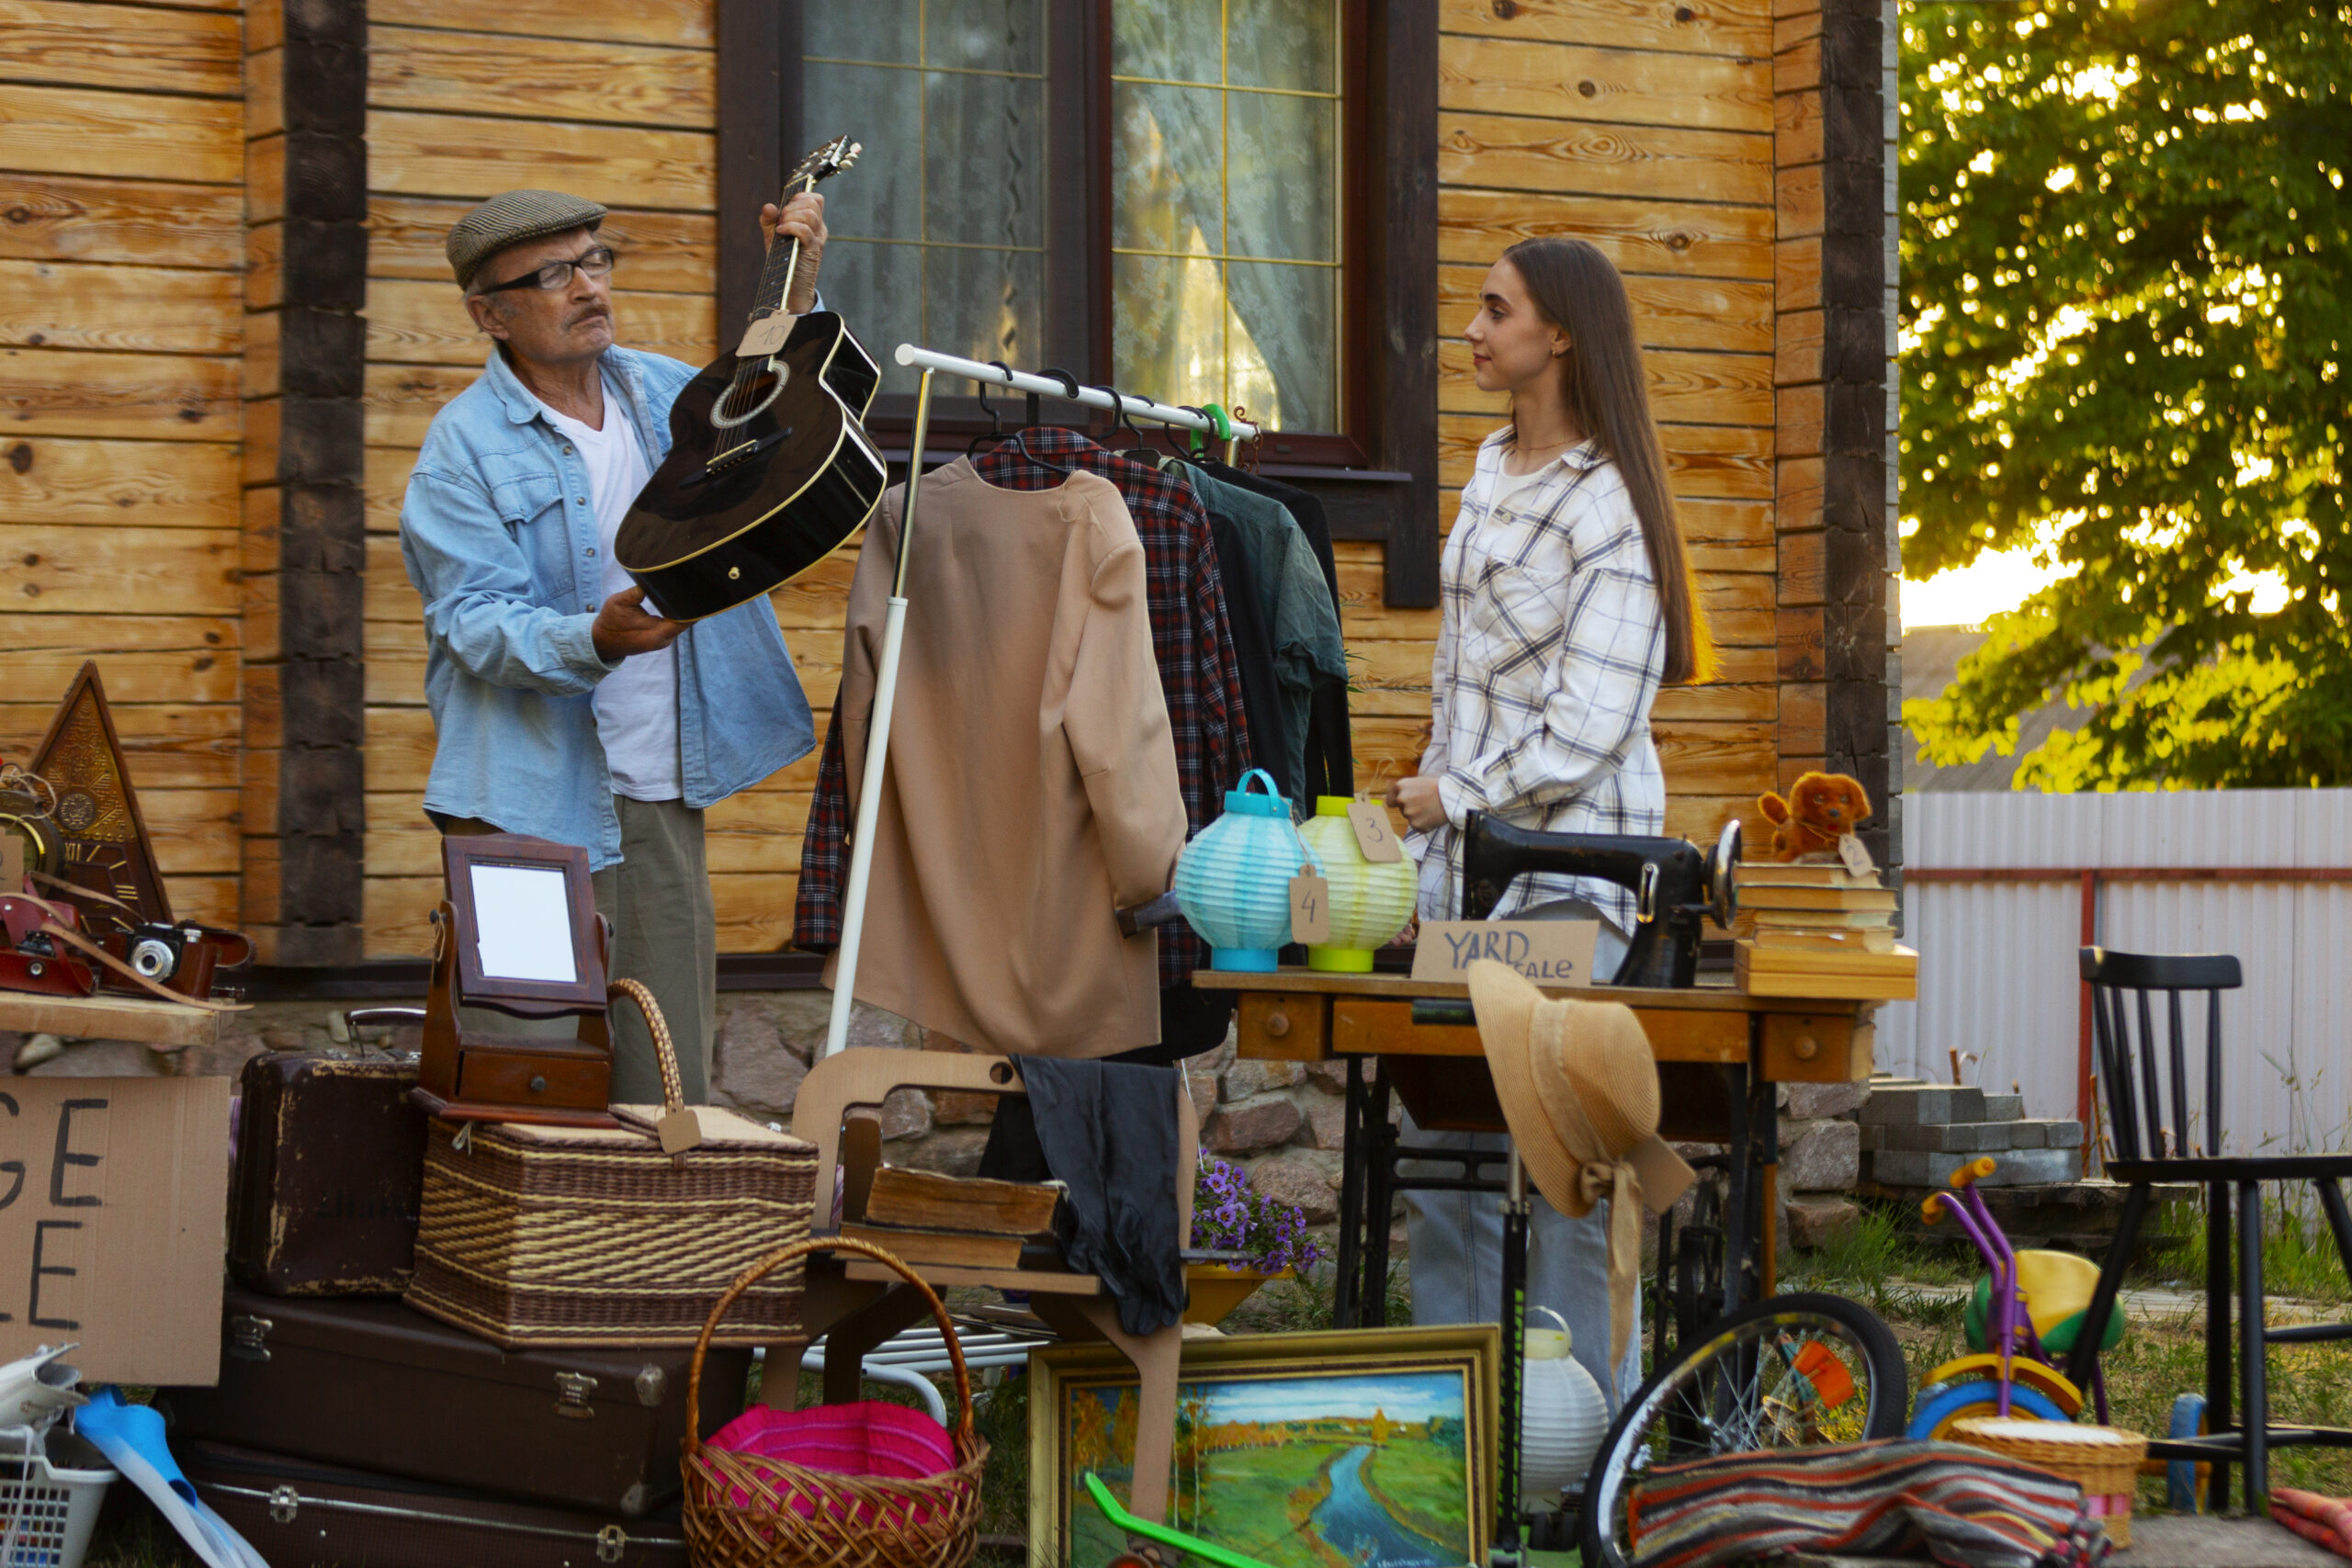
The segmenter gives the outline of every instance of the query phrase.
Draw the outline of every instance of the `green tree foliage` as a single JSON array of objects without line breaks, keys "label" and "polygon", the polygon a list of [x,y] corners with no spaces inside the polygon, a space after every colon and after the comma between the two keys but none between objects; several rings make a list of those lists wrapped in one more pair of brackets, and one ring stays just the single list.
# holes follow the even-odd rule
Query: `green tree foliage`
[{"label": "green tree foliage", "polygon": [[[2015,743],[2018,716],[2059,695],[2097,712],[2025,761],[2019,782],[2051,789],[2352,784],[2352,643],[2342,597],[2352,573],[2343,449],[2352,420],[2352,5],[2300,0],[2034,0],[2026,6],[1934,3],[1903,9],[1904,567],[1915,578],[1971,562],[1982,552],[2030,546],[2071,573],[2001,619],[1943,700],[1908,704],[1905,716],[1938,761],[1962,761]],[[2267,573],[2284,580],[2284,607],[2258,614],[2254,583]]]}]

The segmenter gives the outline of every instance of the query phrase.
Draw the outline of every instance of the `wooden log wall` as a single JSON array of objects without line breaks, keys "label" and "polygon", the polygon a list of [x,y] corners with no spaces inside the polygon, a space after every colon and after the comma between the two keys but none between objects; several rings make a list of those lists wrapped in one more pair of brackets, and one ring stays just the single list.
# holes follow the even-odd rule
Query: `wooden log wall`
[{"label": "wooden log wall", "polygon": [[[1669,787],[1668,830],[1706,840],[1735,814],[1762,832],[1754,796],[1781,782],[1774,513],[1776,344],[1773,32],[1770,0],[1706,0],[1621,6],[1581,0],[1442,0],[1439,69],[1441,525],[1449,530],[1480,441],[1503,421],[1503,400],[1476,389],[1462,333],[1487,265],[1511,243],[1536,234],[1576,234],[1598,243],[1628,277],[1678,503],[1720,661],[1713,683],[1661,693],[1654,728]],[[1358,676],[1358,754],[1375,781],[1413,769],[1429,709],[1430,649],[1438,612],[1381,611],[1364,558],[1379,547],[1348,546],[1342,568],[1362,606],[1346,629],[1368,669]]]},{"label": "wooden log wall", "polygon": [[96,656],[176,913],[222,924],[238,919],[241,702],[238,458],[245,153],[239,0],[185,0],[170,7],[66,0],[0,0],[0,602],[9,612],[0,715],[0,756],[28,761],[77,666]]}]

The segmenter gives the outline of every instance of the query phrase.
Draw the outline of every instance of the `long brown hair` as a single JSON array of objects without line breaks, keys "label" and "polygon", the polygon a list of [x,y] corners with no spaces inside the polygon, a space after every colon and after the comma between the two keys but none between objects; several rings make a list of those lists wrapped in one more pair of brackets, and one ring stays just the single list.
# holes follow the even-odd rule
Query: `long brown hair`
[{"label": "long brown hair", "polygon": [[1667,477],[1666,462],[1652,416],[1629,298],[1618,270],[1596,246],[1581,239],[1547,236],[1515,243],[1500,257],[1518,272],[1540,317],[1568,333],[1570,347],[1561,358],[1566,408],[1577,427],[1616,466],[1640,522],[1662,612],[1666,646],[1663,680],[1669,684],[1705,680],[1713,661]]}]

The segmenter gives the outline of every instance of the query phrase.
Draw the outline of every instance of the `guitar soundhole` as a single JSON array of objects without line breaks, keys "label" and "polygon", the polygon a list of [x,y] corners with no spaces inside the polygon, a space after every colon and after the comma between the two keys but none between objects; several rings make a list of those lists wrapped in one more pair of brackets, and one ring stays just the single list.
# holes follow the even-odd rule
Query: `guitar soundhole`
[{"label": "guitar soundhole", "polygon": [[713,406],[711,417],[714,425],[727,429],[743,423],[774,403],[784,387],[786,369],[773,361],[763,361],[755,366],[740,367],[733,380]]}]

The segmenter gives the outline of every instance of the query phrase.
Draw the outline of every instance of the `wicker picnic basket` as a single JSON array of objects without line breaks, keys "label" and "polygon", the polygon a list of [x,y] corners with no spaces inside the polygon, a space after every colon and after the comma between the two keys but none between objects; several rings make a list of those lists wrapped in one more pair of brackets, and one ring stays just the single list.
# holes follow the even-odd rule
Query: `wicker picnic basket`
[{"label": "wicker picnic basket", "polygon": [[[702,1144],[679,1155],[665,1154],[653,1129],[654,1108],[616,1107],[622,1128],[589,1129],[488,1122],[431,1124],[409,1305],[508,1348],[694,1345],[730,1285],[753,1260],[809,1233],[817,1159],[814,1146],[725,1111],[698,1107]],[[716,1342],[725,1347],[756,1346],[801,1337],[802,1268],[796,1262],[746,1294]],[[611,991],[638,1002],[651,1026],[670,1112],[684,1108],[672,1041],[654,998],[637,981],[618,980]]]},{"label": "wicker picnic basket", "polygon": [[[977,1552],[981,1477],[989,1448],[975,1432],[969,1377],[956,1330],[936,1293],[908,1266],[880,1247],[858,1240],[829,1237],[779,1247],[744,1272],[715,1307],[695,1347],[689,1371],[684,1462],[684,1530],[695,1568],[967,1568]],[[936,1475],[911,1479],[854,1475],[797,1465],[777,1458],[710,1448],[701,1439],[698,1400],[705,1357],[732,1303],[775,1269],[799,1269],[807,1254],[821,1249],[870,1257],[895,1270],[915,1288],[939,1325],[953,1370],[959,1419],[952,1434],[956,1467]]]},{"label": "wicker picnic basket", "polygon": [[1954,1440],[2044,1469],[2081,1484],[2089,1511],[2100,1520],[2111,1543],[2118,1551],[2130,1548],[2132,1516],[2140,1466],[2147,1452],[2147,1437],[2112,1427],[1998,1417],[1982,1417],[1956,1423],[1951,1435]]}]

